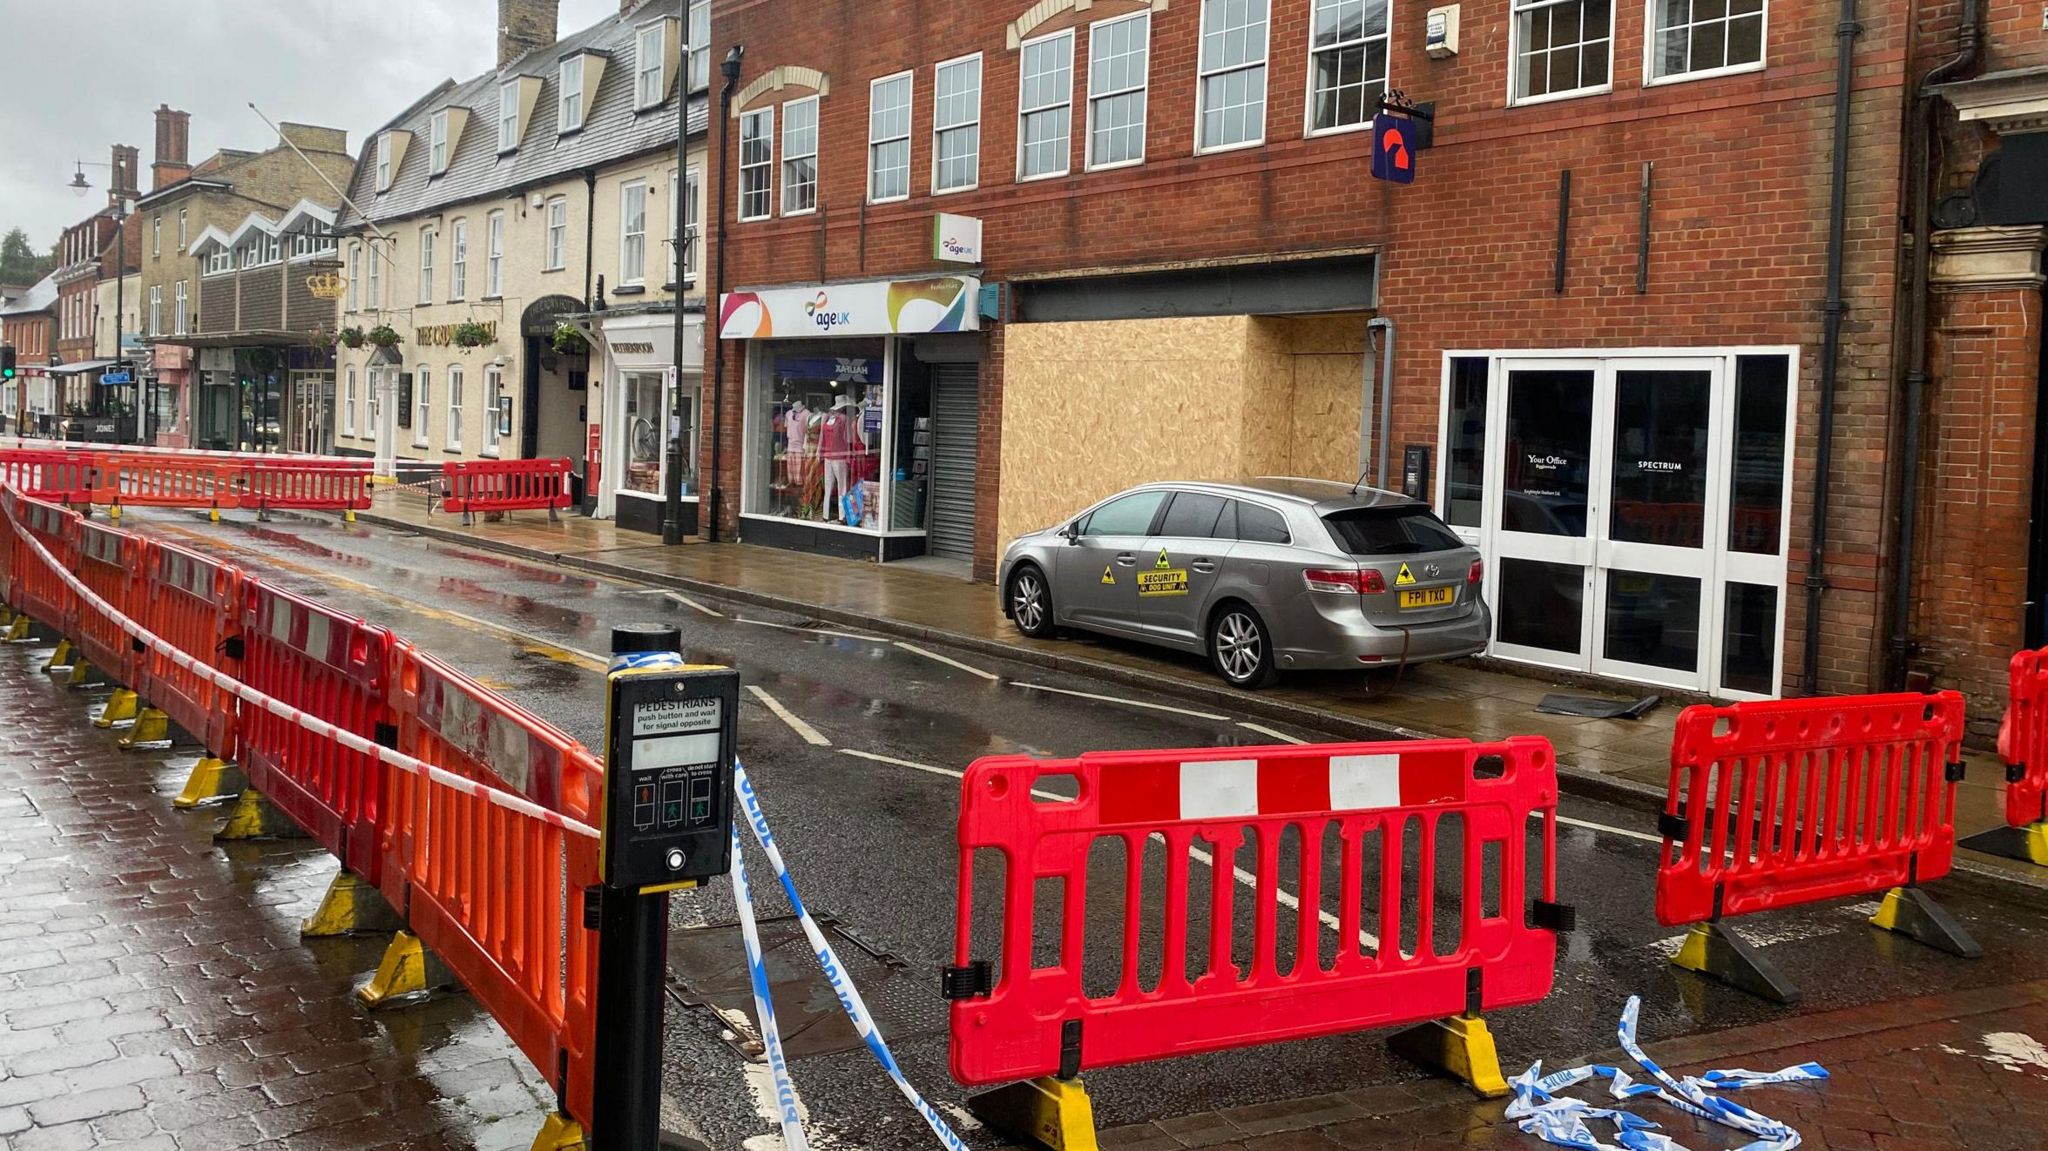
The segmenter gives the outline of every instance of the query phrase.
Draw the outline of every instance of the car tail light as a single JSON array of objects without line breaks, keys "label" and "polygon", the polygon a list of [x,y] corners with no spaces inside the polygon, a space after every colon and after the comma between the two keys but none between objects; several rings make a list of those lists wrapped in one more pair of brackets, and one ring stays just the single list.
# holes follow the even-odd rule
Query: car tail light
[{"label": "car tail light", "polygon": [[1483,560],[1474,560],[1468,572],[1468,584],[1476,585],[1482,582],[1483,576]]},{"label": "car tail light", "polygon": [[1353,594],[1379,594],[1386,590],[1384,578],[1376,569],[1308,569],[1302,574],[1309,590]]}]

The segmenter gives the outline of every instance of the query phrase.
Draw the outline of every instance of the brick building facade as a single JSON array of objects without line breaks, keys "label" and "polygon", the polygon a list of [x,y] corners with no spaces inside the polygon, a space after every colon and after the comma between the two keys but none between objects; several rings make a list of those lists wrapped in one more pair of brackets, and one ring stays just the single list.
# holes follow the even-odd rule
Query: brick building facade
[{"label": "brick building facade", "polygon": [[121,283],[123,274],[136,270],[139,253],[140,220],[124,208],[138,195],[138,149],[123,145],[112,146],[107,206],[64,231],[58,243],[59,264],[54,274],[58,289],[57,395],[58,411],[90,413],[93,428],[106,427],[108,436],[134,443],[136,432],[132,417],[135,393],[132,386],[112,395],[100,385],[101,370],[112,365],[112,358],[97,355],[102,328],[113,323],[114,311],[101,312],[99,298],[102,285]]},{"label": "brick building facade", "polygon": [[[2014,4],[1837,5],[1538,2],[1463,6],[1453,45],[1430,45],[1423,6],[1319,0],[1043,0],[1035,5],[899,5],[890,14],[734,0],[714,5],[712,57],[744,48],[730,116],[716,117],[724,184],[722,530],[756,541],[846,551],[844,524],[789,526],[820,511],[789,499],[787,411],[881,366],[895,407],[939,394],[937,364],[970,363],[975,415],[970,563],[988,579],[1006,541],[1141,480],[1283,473],[1352,481],[1361,470],[1428,498],[1486,556],[1499,657],[1734,697],[1876,688],[1909,672],[1993,694],[2026,605],[2028,477],[2005,432],[2032,419],[2038,374],[2039,278],[1959,275],[2026,239],[1937,234],[1928,411],[1908,643],[1893,643],[1912,245],[1904,233],[1919,75],[1957,53],[1965,7],[1997,50],[1957,72],[1971,76],[2038,57],[2043,41]],[[856,318],[869,343],[787,339],[795,301],[838,323],[837,300],[949,278],[995,287],[987,320],[971,300],[962,336]],[[1434,105],[1434,136],[1409,187],[1369,180],[1370,116],[1387,86]],[[895,412],[874,473],[887,486],[941,430]],[[933,220],[942,211],[982,221],[978,265],[936,259]],[[1840,307],[1830,307],[1831,159],[1843,127]],[[1817,470],[1827,455],[1825,521],[1814,549]],[[921,548],[889,539],[855,546],[886,559]],[[1941,190],[1968,183],[1951,144]],[[943,502],[890,492],[889,512]],[[1381,356],[1392,353],[1390,404],[1380,398]],[[1822,449],[1823,393],[1834,425]],[[923,550],[941,552],[930,516]]]}]

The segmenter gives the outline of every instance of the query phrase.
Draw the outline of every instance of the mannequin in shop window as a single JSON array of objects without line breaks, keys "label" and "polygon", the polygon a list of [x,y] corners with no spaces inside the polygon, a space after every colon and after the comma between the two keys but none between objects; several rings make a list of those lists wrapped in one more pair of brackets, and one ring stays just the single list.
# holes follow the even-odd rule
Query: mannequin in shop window
[{"label": "mannequin in shop window", "polygon": [[819,438],[819,452],[824,461],[824,479],[821,509],[826,520],[841,519],[840,504],[848,493],[851,467],[858,435],[858,418],[850,395],[843,393],[835,397],[832,409],[822,417]]}]

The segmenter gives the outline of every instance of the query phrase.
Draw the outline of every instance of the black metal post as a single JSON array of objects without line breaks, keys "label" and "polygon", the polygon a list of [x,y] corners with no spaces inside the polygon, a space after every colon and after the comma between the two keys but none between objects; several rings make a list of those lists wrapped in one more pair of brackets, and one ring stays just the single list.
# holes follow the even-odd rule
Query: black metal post
[{"label": "black metal post", "polygon": [[[669,895],[637,895],[590,889],[585,899],[600,898],[598,976],[595,1022],[591,1146],[594,1151],[650,1151],[659,1145],[667,935]],[[660,626],[622,626],[612,631],[612,655],[680,651],[679,630]]]},{"label": "black metal post", "polygon": [[[687,233],[683,188],[687,170],[687,113],[689,84],[687,76],[679,77],[677,104],[676,176],[671,188],[674,274],[673,374],[668,397],[668,441],[664,485],[663,543],[671,546],[683,543],[682,506],[683,430],[681,416],[683,351],[685,344],[685,314],[683,296],[685,241]],[[678,0],[681,26],[687,38],[689,0]],[[681,68],[687,73],[692,47],[685,41],[680,56]]]},{"label": "black metal post", "polygon": [[714,241],[716,251],[714,279],[708,297],[712,305],[707,311],[707,339],[712,349],[713,428],[712,466],[706,494],[706,538],[712,542],[718,542],[722,499],[722,447],[724,432],[722,416],[725,396],[723,343],[717,325],[720,313],[719,301],[724,289],[726,237],[723,227],[730,149],[727,137],[734,95],[741,71],[744,47],[735,43],[721,65],[722,85],[718,126],[718,190],[710,218],[716,221]]}]

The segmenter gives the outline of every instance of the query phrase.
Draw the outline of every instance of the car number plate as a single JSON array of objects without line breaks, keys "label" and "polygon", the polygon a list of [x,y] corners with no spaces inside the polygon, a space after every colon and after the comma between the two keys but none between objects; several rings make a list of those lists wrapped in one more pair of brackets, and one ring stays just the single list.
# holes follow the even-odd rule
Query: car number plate
[{"label": "car number plate", "polygon": [[1455,596],[1454,588],[1447,586],[1434,588],[1408,590],[1401,592],[1400,605],[1401,609],[1410,609],[1447,606],[1454,602]]}]

